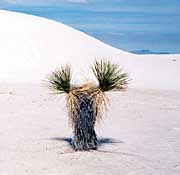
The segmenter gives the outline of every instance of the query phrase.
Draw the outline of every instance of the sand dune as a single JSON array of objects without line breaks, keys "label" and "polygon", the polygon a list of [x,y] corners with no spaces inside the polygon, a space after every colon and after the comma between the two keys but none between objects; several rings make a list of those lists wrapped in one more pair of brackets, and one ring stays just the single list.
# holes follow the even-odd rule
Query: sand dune
[{"label": "sand dune", "polygon": [[146,55],[140,56],[132,54],[113,48],[85,34],[60,23],[34,16],[11,12],[4,11],[0,11],[0,46],[1,50],[0,55],[0,82],[8,83],[13,82],[39,82],[43,80],[48,73],[56,67],[67,63],[71,64],[75,73],[75,80],[87,77],[92,80],[94,78],[90,73],[89,67],[93,62],[95,58],[99,59],[103,58],[112,60],[118,63],[131,74],[131,87],[139,87],[151,89],[173,89],[175,90],[180,89],[180,80],[178,76],[180,73],[180,55]]},{"label": "sand dune", "polygon": [[[85,34],[60,23],[34,16],[0,10],[0,15],[0,175],[65,175],[132,175],[179,175],[180,171],[180,151],[179,147],[180,143],[180,120],[179,116],[180,112],[180,55],[135,55],[111,47]],[[74,74],[73,80],[78,83],[86,78],[94,80],[89,67],[93,62],[95,58],[99,59],[104,58],[111,60],[120,64],[124,69],[130,73],[132,81],[128,90],[123,93],[114,93],[108,94],[112,102],[108,112],[103,122],[96,127],[100,142],[99,151],[74,153],[69,144],[69,140],[71,136],[71,130],[68,126],[68,121],[63,96],[55,96],[49,93],[49,91],[42,83],[48,73],[58,66],[68,63],[72,65]]]}]

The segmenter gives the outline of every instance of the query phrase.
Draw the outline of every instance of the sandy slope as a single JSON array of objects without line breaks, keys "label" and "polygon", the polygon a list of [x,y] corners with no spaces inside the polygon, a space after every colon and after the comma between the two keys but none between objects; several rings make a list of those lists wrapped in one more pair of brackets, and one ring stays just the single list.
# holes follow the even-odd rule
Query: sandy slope
[{"label": "sandy slope", "polygon": [[[180,175],[180,120],[179,116],[180,112],[180,80],[178,76],[180,73],[180,55],[157,55],[139,56],[127,53],[109,46],[84,34],[62,24],[45,19],[22,14],[4,11],[0,11],[0,127],[0,175],[67,175],[101,175],[171,175]],[[93,78],[87,68],[92,64],[94,57],[111,59],[119,63],[129,71],[133,80],[128,91],[124,93],[115,93],[109,94],[112,100],[111,107],[103,123],[97,126],[97,131],[101,142],[99,152],[73,153],[68,143],[71,134],[71,130],[68,126],[64,103],[64,99],[61,95],[57,97],[49,93],[48,89],[41,84],[46,74],[58,65],[61,65],[67,62],[72,64],[74,72],[74,80],[78,80],[84,77]]]},{"label": "sandy slope", "polygon": [[94,78],[90,74],[89,67],[93,62],[95,58],[104,58],[114,60],[127,70],[131,75],[132,80],[131,85],[133,87],[139,87],[155,89],[180,89],[180,80],[178,76],[180,73],[180,55],[154,56],[156,55],[144,56],[139,56],[122,51],[109,46],[91,37],[73,29],[60,23],[41,18],[23,14],[4,11],[0,11],[0,50],[1,48],[0,57],[0,82],[8,83],[13,82],[41,82],[45,77],[45,75],[58,66],[68,63],[72,65],[75,77],[73,78],[78,81],[83,77]]}]

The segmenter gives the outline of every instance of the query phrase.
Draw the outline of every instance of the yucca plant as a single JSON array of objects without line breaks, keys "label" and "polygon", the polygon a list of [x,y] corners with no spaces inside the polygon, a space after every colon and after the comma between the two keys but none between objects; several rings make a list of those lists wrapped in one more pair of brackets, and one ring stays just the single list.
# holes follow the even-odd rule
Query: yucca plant
[{"label": "yucca plant", "polygon": [[70,66],[68,65],[64,66],[66,67],[62,67],[58,68],[48,76],[48,79],[49,87],[56,91],[58,93],[69,93],[71,89],[71,85],[70,82],[72,77],[71,70]]},{"label": "yucca plant", "polygon": [[129,79],[128,80],[128,75],[127,73],[123,73],[123,70],[121,69],[119,69],[119,65],[117,64],[111,63],[110,61],[106,61],[102,60],[99,62],[98,63],[97,59],[92,67],[93,72],[98,81],[99,85],[98,87],[99,87],[102,92],[111,91],[118,91],[125,90],[127,86]]},{"label": "yucca plant", "polygon": [[101,60],[100,62],[96,61],[92,67],[91,67],[94,74],[98,81],[98,86],[93,83],[87,83],[80,86],[73,86],[71,83],[71,71],[70,66],[61,67],[50,74],[48,81],[51,88],[57,92],[62,93],[66,93],[66,104],[70,123],[72,127],[74,136],[73,141],[73,146],[75,150],[93,150],[97,149],[98,145],[98,141],[96,133],[94,128],[97,120],[102,120],[102,111],[106,108],[107,98],[104,93],[107,91],[118,91],[125,90],[127,86],[128,82],[128,76],[126,73],[122,73],[122,71],[117,64],[114,64],[109,61],[105,61]]}]

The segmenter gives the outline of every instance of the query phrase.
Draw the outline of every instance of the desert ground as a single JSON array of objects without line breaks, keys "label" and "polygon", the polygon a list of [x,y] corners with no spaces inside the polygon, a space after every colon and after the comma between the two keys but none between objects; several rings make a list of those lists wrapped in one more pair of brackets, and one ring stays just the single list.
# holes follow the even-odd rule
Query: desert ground
[{"label": "desert ground", "polygon": [[112,102],[109,105],[109,109],[102,123],[97,124],[97,132],[100,140],[98,151],[88,152],[74,152],[70,145],[71,133],[71,129],[68,125],[68,119],[65,109],[64,96],[53,96],[46,88],[35,85],[20,85],[20,87],[10,88],[6,91],[1,92],[0,98],[1,110],[0,121],[0,130],[1,142],[0,147],[1,151],[0,156],[0,169],[1,175],[40,174],[46,175],[67,174],[81,175],[86,174],[93,175],[97,174],[130,175],[134,174],[143,175],[170,175],[178,175],[180,172],[180,120],[179,116],[180,112],[180,92],[136,89],[130,89],[125,92],[107,94]]},{"label": "desert ground", "polygon": [[[93,38],[60,23],[41,18],[23,14],[4,11],[0,11],[0,49],[0,151],[0,175],[84,175],[164,175],[180,175],[180,80],[178,75],[180,75],[180,55],[144,55],[140,56],[128,53],[111,47]],[[131,80],[127,91],[123,92],[113,92],[105,94],[110,98],[110,103],[102,121],[96,125],[96,130],[99,140],[99,148],[97,151],[83,152],[74,152],[71,146],[72,131],[68,123],[64,95],[56,95],[47,88],[45,80],[48,73],[54,70],[55,67],[63,65],[67,63],[71,65],[73,69],[73,83],[79,83],[88,79],[88,81],[94,81],[93,77],[89,70],[95,58],[99,59],[104,58],[109,59],[121,65],[125,71],[129,72]]]}]

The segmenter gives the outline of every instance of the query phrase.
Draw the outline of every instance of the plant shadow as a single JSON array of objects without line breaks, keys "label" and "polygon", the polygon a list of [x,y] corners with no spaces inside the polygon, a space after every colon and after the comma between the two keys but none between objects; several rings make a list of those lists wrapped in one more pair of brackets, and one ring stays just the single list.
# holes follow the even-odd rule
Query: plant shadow
[{"label": "plant shadow", "polygon": [[[101,150],[97,150],[95,151],[105,154],[103,153],[114,154],[119,154],[123,156],[137,157],[140,158],[145,161],[151,161],[142,156],[134,153],[128,152],[121,152],[114,150],[115,151],[111,150],[107,150],[99,149]],[[121,144],[125,143],[125,142],[111,138],[99,138],[98,141],[98,148],[103,147],[101,146],[112,144],[110,145],[115,144]],[[73,139],[68,137],[53,137],[49,139],[51,140],[58,141],[67,143],[71,148],[73,151],[74,149],[73,144]],[[60,154],[70,153],[74,153],[74,151],[73,152],[71,151],[66,151],[68,152],[63,152]]]},{"label": "plant shadow", "polygon": [[[124,143],[125,142],[121,141],[111,138],[99,138],[98,141],[98,147],[101,147],[105,145],[114,144]],[[63,142],[69,143],[68,144],[71,148],[75,148],[73,146],[73,139],[68,137],[53,137],[49,139],[51,140]]]}]

